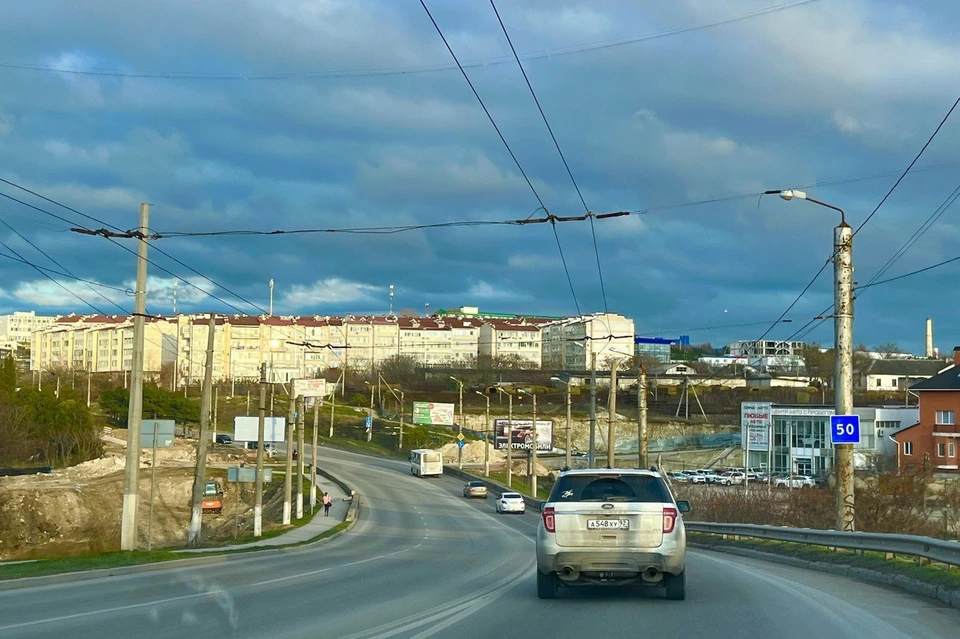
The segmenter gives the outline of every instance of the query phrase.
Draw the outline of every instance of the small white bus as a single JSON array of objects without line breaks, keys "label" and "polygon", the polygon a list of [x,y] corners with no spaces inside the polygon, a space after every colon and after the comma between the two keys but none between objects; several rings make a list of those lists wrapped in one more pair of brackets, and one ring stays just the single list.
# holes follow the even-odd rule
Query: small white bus
[{"label": "small white bus", "polygon": [[440,451],[428,449],[414,449],[410,454],[411,474],[415,476],[442,476],[443,472],[443,459]]}]

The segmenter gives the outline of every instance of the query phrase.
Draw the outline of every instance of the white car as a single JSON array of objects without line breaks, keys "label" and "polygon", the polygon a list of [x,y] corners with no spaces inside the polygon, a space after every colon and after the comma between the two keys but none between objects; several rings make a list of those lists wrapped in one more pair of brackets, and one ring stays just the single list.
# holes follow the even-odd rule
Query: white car
[{"label": "white car", "polygon": [[523,497],[520,493],[512,492],[503,492],[495,503],[495,509],[497,513],[525,513],[525,502]]},{"label": "white car", "polygon": [[688,474],[691,483],[696,485],[697,484],[705,485],[707,482],[707,476],[700,471],[689,471],[685,474]]},{"label": "white car", "polygon": [[788,478],[786,477],[778,477],[774,482],[774,486],[778,488],[811,488],[815,485],[812,479],[802,476],[795,475]]}]

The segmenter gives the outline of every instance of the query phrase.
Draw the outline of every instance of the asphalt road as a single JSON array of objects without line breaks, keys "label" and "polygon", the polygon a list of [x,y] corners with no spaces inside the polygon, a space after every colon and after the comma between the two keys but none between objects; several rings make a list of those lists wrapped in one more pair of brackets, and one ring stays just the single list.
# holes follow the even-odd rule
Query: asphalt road
[{"label": "asphalt road", "polygon": [[534,588],[533,538],[538,514],[496,516],[490,500],[464,501],[459,480],[411,478],[405,464],[325,450],[320,462],[354,486],[363,497],[361,519],[352,532],[312,550],[268,556],[251,556],[218,565],[176,569],[0,593],[0,637],[183,637],[373,638],[402,637],[623,637],[652,633],[665,637],[818,637],[957,637],[960,613],[933,601],[831,575],[704,552],[689,551],[686,602],[667,602],[658,591],[642,589],[570,589],[555,601],[538,601]]}]

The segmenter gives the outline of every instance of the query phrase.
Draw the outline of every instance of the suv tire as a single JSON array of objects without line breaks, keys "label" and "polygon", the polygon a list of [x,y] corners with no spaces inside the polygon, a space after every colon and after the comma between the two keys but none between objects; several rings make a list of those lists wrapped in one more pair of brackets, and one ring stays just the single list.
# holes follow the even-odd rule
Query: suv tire
[{"label": "suv tire", "polygon": [[557,596],[558,586],[558,579],[555,573],[549,573],[545,574],[539,571],[536,572],[537,582],[537,594],[539,599],[553,599]]},{"label": "suv tire", "polygon": [[685,600],[685,570],[677,575],[669,573],[664,573],[664,581],[666,589],[666,598],[669,600]]}]

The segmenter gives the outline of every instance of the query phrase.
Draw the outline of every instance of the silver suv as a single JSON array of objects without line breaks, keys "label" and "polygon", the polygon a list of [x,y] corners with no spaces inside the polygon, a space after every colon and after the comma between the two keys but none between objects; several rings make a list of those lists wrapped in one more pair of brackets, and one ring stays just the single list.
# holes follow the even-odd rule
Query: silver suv
[{"label": "silver suv", "polygon": [[541,518],[537,535],[537,594],[542,600],[556,597],[559,585],[590,584],[602,585],[635,584],[664,587],[668,599],[681,600],[685,598],[685,559],[686,537],[681,513],[690,512],[688,501],[676,501],[660,473],[654,471],[625,469],[588,469],[566,471],[560,475],[548,500],[541,505]]}]

